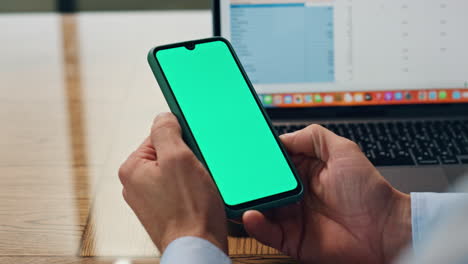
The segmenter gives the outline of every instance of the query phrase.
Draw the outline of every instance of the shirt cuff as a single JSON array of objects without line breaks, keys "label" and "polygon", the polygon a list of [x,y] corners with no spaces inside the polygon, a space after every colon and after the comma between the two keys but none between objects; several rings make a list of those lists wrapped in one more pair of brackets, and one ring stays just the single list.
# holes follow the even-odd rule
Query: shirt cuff
[{"label": "shirt cuff", "polygon": [[468,194],[464,193],[411,193],[412,229],[413,248],[416,253],[419,251],[429,232],[433,226],[437,224],[441,219],[449,210],[451,208],[463,201],[468,201]]},{"label": "shirt cuff", "polygon": [[207,240],[196,237],[189,236],[185,237],[182,237],[175,240],[169,244],[161,258],[161,264],[231,264],[231,261],[225,253],[220,249]]}]

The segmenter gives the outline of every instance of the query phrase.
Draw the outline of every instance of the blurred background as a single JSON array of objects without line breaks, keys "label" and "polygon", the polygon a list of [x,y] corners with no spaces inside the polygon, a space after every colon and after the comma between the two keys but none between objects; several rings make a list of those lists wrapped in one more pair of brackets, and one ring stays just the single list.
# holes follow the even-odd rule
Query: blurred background
[{"label": "blurred background", "polygon": [[[137,263],[159,263],[152,258],[160,255],[134,214],[122,198],[122,187],[117,176],[119,166],[147,135],[154,116],[158,113],[169,110],[145,57],[152,46],[213,36],[210,10],[211,0],[0,0],[0,145],[0,264],[105,263],[133,263],[126,259],[118,262],[120,257],[151,258]],[[90,259],[90,256],[110,258],[110,260]],[[236,247],[232,247],[236,254],[244,254]]]},{"label": "blurred background", "polygon": [[91,11],[108,11],[131,10],[149,10],[172,9],[206,9],[210,8],[211,0],[1,0],[0,8],[0,12],[49,12],[53,11],[66,12]]}]

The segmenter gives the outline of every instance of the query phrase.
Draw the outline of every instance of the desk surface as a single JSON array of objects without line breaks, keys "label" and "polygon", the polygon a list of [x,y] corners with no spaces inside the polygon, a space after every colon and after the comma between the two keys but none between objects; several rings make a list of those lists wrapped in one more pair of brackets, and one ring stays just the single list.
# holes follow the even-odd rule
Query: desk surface
[{"label": "desk surface", "polygon": [[[62,16],[54,14],[0,15],[0,121],[2,125],[0,131],[0,263],[131,263],[157,263],[159,254],[140,224],[121,196],[121,187],[117,175],[118,166],[149,132],[151,122],[156,113],[169,110],[146,63],[146,52],[154,45],[211,36],[211,18],[208,11],[173,12],[91,13]],[[237,263],[291,263],[288,258],[250,238],[229,238],[229,251]]]}]

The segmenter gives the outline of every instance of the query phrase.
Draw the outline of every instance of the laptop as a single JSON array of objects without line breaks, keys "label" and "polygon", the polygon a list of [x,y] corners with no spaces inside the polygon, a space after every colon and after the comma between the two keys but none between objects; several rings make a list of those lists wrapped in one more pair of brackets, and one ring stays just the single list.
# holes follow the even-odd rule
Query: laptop
[{"label": "laptop", "polygon": [[468,37],[466,33],[468,1],[449,0],[401,1],[367,0],[213,0],[214,34],[230,40],[277,130],[281,134],[301,129],[313,123],[320,124],[339,135],[355,141],[361,148],[363,152],[389,182],[403,192],[424,191],[444,191],[468,170]]}]

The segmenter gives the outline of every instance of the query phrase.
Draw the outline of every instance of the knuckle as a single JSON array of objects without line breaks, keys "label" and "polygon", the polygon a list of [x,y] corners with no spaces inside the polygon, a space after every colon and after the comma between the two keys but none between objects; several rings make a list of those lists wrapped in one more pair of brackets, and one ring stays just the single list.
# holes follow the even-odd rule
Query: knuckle
[{"label": "knuckle", "polygon": [[189,148],[184,148],[184,149],[180,151],[179,156],[180,161],[183,162],[189,162],[193,160],[194,155],[191,150],[187,149]]},{"label": "knuckle", "polygon": [[130,174],[130,170],[128,165],[126,164],[128,163],[125,163],[121,165],[118,171],[118,175],[120,180],[122,184],[122,185],[126,185],[128,183],[128,179]]},{"label": "knuckle", "polygon": [[136,152],[133,152],[125,162],[119,167],[118,171],[118,175],[121,182],[124,186],[129,184],[130,181],[133,173],[136,168],[136,162],[134,158]]},{"label": "knuckle", "polygon": [[305,128],[308,132],[314,134],[318,133],[324,129],[325,128],[320,125],[316,124],[313,124],[309,125],[309,126]]},{"label": "knuckle", "polygon": [[128,199],[126,190],[124,187],[122,190],[122,196],[127,203],[128,203]]},{"label": "knuckle", "polygon": [[182,149],[184,150],[180,150],[169,153],[164,157],[160,158],[163,160],[163,163],[167,163],[168,164],[173,165],[177,164],[190,162],[193,158],[193,153],[188,149]]},{"label": "knuckle", "polygon": [[345,149],[352,150],[360,150],[360,148],[356,142],[355,144],[355,142],[345,138],[343,138],[343,146]]}]

